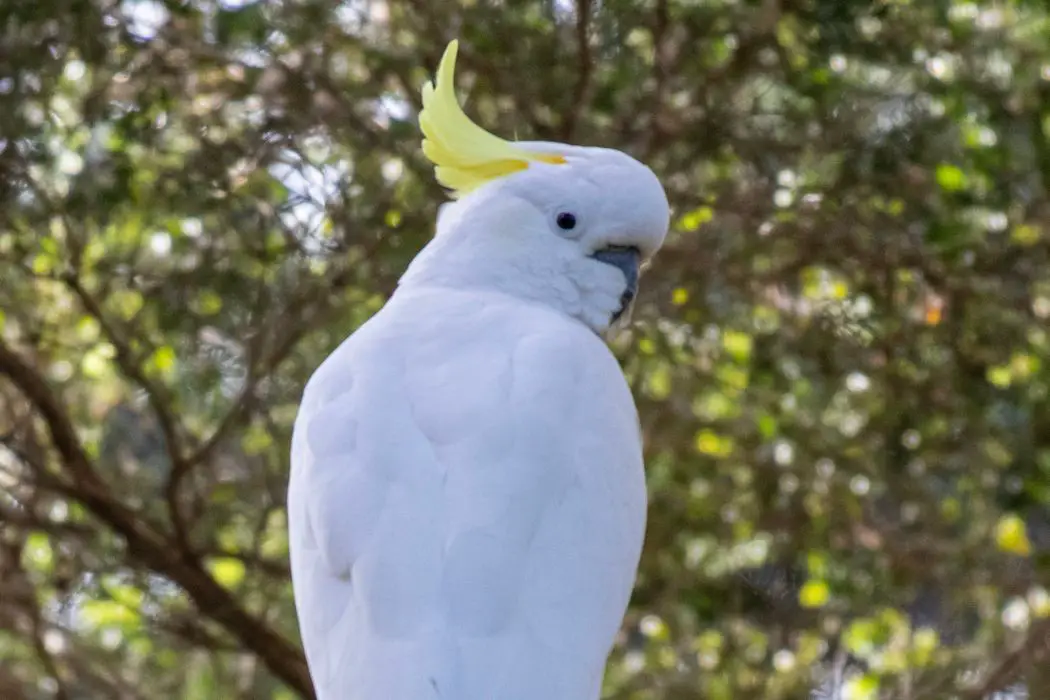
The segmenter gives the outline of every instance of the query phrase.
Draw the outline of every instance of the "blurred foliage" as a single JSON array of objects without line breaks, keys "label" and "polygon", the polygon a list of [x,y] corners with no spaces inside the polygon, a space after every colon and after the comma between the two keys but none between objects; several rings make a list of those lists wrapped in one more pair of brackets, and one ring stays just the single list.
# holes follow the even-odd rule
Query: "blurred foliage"
[{"label": "blurred foliage", "polygon": [[290,431],[302,385],[327,352],[380,307],[412,256],[427,241],[442,194],[421,157],[415,117],[419,89],[451,37],[462,39],[461,84],[471,115],[498,133],[622,148],[651,164],[666,184],[677,214],[667,247],[647,274],[633,323],[614,343],[639,400],[648,453],[651,519],[636,595],[608,672],[606,697],[618,700],[797,698],[822,685],[827,698],[976,698],[1023,680],[1032,698],[1050,697],[1050,196],[1050,11],[1043,2],[1016,0],[738,0],[372,1],[41,0],[0,3],[0,662],[0,698],[309,698],[288,581],[284,501]]}]

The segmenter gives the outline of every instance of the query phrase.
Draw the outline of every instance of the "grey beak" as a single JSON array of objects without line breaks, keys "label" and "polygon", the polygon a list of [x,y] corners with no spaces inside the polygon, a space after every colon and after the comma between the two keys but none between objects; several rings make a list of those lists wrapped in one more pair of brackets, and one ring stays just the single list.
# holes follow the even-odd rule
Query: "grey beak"
[{"label": "grey beak", "polygon": [[640,253],[638,249],[632,247],[610,246],[592,254],[592,258],[601,262],[614,266],[624,274],[626,281],[626,286],[621,298],[621,305],[619,310],[613,315],[612,322],[617,321],[630,306],[636,295],[638,288],[640,261]]}]

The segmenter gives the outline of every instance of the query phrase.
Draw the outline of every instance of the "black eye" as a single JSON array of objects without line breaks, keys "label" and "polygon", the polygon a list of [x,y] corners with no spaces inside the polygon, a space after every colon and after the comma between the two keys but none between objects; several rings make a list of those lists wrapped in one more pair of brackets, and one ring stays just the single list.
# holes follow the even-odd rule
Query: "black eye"
[{"label": "black eye", "polygon": [[556,223],[562,230],[572,230],[576,225],[577,221],[575,215],[569,212],[560,212],[556,218]]}]

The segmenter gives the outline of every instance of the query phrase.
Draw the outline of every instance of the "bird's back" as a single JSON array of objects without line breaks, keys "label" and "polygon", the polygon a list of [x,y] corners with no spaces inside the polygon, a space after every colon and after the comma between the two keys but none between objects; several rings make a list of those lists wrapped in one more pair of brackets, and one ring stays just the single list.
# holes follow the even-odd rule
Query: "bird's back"
[{"label": "bird's back", "polygon": [[581,324],[555,312],[500,295],[423,289],[399,291],[387,306],[332,354],[309,381],[295,429],[289,502],[293,578],[303,640],[320,700],[596,700],[605,662],[628,601],[644,534],[645,492],[637,417],[627,385],[614,358],[599,338]]}]

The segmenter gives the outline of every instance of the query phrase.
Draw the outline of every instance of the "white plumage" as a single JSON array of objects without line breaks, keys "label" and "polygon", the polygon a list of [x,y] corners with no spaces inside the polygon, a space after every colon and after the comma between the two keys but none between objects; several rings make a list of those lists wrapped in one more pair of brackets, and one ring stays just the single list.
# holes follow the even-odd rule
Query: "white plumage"
[{"label": "white plumage", "polygon": [[[611,246],[635,248],[645,257],[660,247],[669,217],[664,192],[650,170],[619,152],[535,143],[514,146],[559,155],[561,163],[539,163],[493,180],[442,210],[436,237],[414,261],[389,303],[323,362],[306,387],[293,438],[289,512],[292,571],[302,639],[320,700],[594,700],[599,697],[604,666],[630,597],[645,530],[645,486],[638,421],[632,397],[617,363],[599,335],[622,310],[632,273],[594,256]],[[565,212],[573,214],[572,231],[563,228]]]}]

